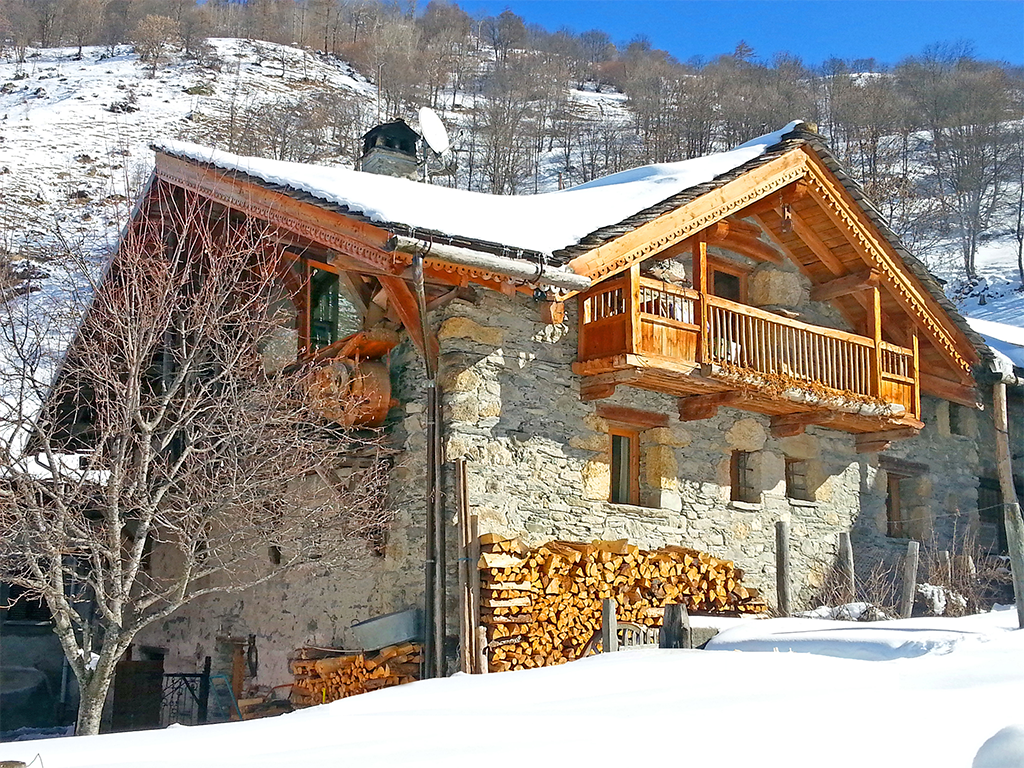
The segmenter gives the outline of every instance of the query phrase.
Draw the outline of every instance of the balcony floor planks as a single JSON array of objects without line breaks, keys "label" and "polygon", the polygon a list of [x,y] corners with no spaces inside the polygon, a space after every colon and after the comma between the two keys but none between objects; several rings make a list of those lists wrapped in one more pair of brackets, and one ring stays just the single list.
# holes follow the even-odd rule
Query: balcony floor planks
[{"label": "balcony floor planks", "polygon": [[[717,368],[675,359],[652,355],[621,354],[610,357],[573,364],[574,371],[584,377],[621,371],[633,371],[636,377],[618,385],[635,387],[676,397],[684,397],[743,389],[747,395],[738,408],[771,416],[819,412],[829,428],[857,434],[871,433],[903,427],[920,428],[922,423],[909,414],[898,416],[872,416],[846,412],[821,405],[810,405],[771,395],[751,382],[739,383]],[[756,373],[751,370],[749,377],[757,377]]]}]

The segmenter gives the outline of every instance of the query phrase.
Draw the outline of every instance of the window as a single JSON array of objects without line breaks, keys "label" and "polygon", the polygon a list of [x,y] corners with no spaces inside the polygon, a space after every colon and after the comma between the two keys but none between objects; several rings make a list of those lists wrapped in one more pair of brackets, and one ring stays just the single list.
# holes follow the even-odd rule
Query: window
[{"label": "window", "polygon": [[746,270],[738,265],[723,261],[709,259],[708,266],[708,286],[711,293],[718,297],[743,304],[746,300]]},{"label": "window", "polygon": [[814,501],[808,481],[808,463],[803,460],[787,458],[785,464],[785,474],[786,496],[792,499],[808,501]]},{"label": "window", "polygon": [[733,451],[730,465],[731,473],[732,500],[748,503],[756,503],[760,500],[758,490],[755,482],[754,463],[754,454],[746,451]]},{"label": "window", "polygon": [[309,327],[310,349],[317,349],[328,346],[341,338],[339,331],[339,282],[337,274],[313,266],[310,270],[310,322]]},{"label": "window", "polygon": [[887,475],[887,493],[886,502],[887,536],[897,538],[909,538],[909,533],[903,505],[905,484],[908,478],[889,471]]},{"label": "window", "polygon": [[270,307],[276,314],[291,305],[296,315],[295,329],[298,333],[298,345],[300,354],[308,353],[331,345],[358,330],[359,320],[358,315],[344,291],[344,284],[336,269],[330,264],[299,254],[293,254],[295,260],[293,270],[286,275],[284,282],[291,295],[289,299],[280,299]]},{"label": "window", "polygon": [[982,478],[979,483],[978,494],[978,510],[979,518],[978,545],[984,551],[990,554],[1004,554],[1008,552],[1005,526],[1002,494],[998,479],[991,478]]},{"label": "window", "polygon": [[639,443],[637,431],[621,428],[610,429],[611,447],[611,465],[610,502],[614,503],[635,505],[639,503]]},{"label": "window", "polygon": [[[925,513],[924,499],[920,495],[920,488],[918,480],[929,472],[929,465],[884,455],[879,458],[879,468],[887,472],[886,517],[886,535],[895,538],[908,538],[915,534],[911,527],[912,521],[908,514],[912,506],[918,508],[919,513]],[[921,525],[924,520],[918,519],[916,524]]]}]

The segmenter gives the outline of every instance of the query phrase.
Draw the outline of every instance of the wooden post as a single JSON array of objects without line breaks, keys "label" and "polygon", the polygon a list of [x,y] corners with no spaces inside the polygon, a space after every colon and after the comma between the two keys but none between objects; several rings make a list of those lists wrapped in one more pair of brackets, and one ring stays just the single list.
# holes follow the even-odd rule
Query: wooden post
[{"label": "wooden post", "polygon": [[871,394],[877,397],[881,397],[882,351],[881,346],[882,338],[880,292],[878,286],[873,286],[870,292],[871,301],[868,313],[869,334],[873,341],[873,347],[871,361]]},{"label": "wooden post", "polygon": [[684,604],[670,604],[665,606],[663,622],[659,638],[659,647],[669,649],[683,648],[687,649],[692,648],[692,634],[687,610]]},{"label": "wooden post", "polygon": [[917,329],[915,325],[911,325],[911,336],[913,356],[913,368],[912,375],[914,380],[913,389],[913,397],[912,401],[914,410],[912,415],[916,418],[921,418],[921,403],[919,349],[919,341]]},{"label": "wooden post", "polygon": [[618,646],[616,604],[612,598],[605,598],[602,602],[602,620],[601,629],[602,649],[603,653],[618,652]]},{"label": "wooden post", "polygon": [[477,672],[481,674],[489,673],[489,664],[487,654],[487,644],[486,627],[482,626],[476,626],[476,634],[477,638],[476,647],[477,657],[476,662]]},{"label": "wooden post", "polygon": [[949,550],[943,550],[938,552],[938,562],[943,580],[944,586],[948,587],[952,587],[953,583],[952,574],[952,563]]},{"label": "wooden post", "polygon": [[480,559],[480,547],[479,520],[477,515],[469,515],[469,564],[470,586],[470,627],[473,634],[474,671],[478,673],[487,673],[486,638],[486,630],[481,624],[481,585],[480,572],[477,564]]},{"label": "wooden post", "polygon": [[1003,504],[1004,520],[1019,627],[1024,630],[1024,520],[1021,516],[1021,507],[1014,487],[1008,431],[1008,424],[1005,382],[999,381],[993,385],[993,418],[995,430],[997,468]]},{"label": "wooden post", "polygon": [[908,542],[908,547],[904,570],[904,577],[902,597],[900,609],[900,616],[904,618],[911,618],[915,599],[920,547],[919,542],[912,540]]},{"label": "wooden post", "polygon": [[842,574],[842,587],[845,594],[844,599],[848,602],[853,602],[856,598],[856,590],[855,569],[851,539],[849,531],[840,531],[839,536],[839,563]]},{"label": "wooden post", "polygon": [[454,459],[456,503],[458,515],[459,549],[458,569],[459,591],[459,624],[460,670],[465,673],[471,673],[475,657],[474,648],[476,636],[472,626],[471,609],[470,564],[470,538],[467,488],[467,471],[465,458]]},{"label": "wooden post", "polygon": [[628,330],[627,349],[635,354],[639,354],[641,350],[641,341],[640,298],[639,294],[640,284],[640,266],[638,262],[630,266],[628,273],[628,281],[623,292],[626,305],[625,307],[628,319]]},{"label": "wooden post", "polygon": [[696,311],[699,332],[696,359],[698,363],[706,363],[708,338],[706,297],[707,291],[707,245],[705,236],[698,235],[692,245],[692,281],[694,289],[698,293]]},{"label": "wooden post", "polygon": [[789,548],[789,521],[779,520],[776,524],[776,550],[777,572],[776,576],[778,600],[777,601],[779,613],[783,616],[790,616],[792,608]]}]

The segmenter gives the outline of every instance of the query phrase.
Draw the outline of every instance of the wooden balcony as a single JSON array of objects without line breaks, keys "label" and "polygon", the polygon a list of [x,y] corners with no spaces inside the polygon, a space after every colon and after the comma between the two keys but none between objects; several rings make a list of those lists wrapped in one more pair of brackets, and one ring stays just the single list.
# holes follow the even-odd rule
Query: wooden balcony
[{"label": "wooden balcony", "polygon": [[808,424],[822,424],[860,434],[886,430],[918,430],[921,426],[917,344],[912,350],[877,339],[810,324],[711,295],[640,276],[635,269],[595,286],[580,296],[579,351],[574,370],[585,377],[581,391],[585,400],[606,397],[619,385],[637,386],[681,397],[681,418],[707,418],[720,405],[729,405],[772,415],[775,434],[796,434]]}]

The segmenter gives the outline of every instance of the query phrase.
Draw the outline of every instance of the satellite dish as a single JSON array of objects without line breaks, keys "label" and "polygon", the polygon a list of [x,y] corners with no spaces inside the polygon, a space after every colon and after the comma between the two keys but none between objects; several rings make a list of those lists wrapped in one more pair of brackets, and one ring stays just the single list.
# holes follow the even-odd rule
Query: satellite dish
[{"label": "satellite dish", "polygon": [[449,150],[451,145],[447,130],[436,112],[430,108],[425,106],[420,108],[418,113],[421,132],[424,139],[432,150],[439,156]]}]

